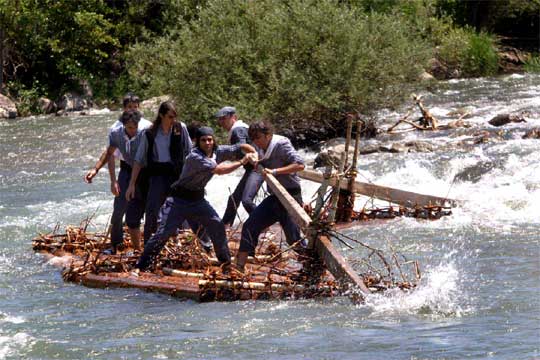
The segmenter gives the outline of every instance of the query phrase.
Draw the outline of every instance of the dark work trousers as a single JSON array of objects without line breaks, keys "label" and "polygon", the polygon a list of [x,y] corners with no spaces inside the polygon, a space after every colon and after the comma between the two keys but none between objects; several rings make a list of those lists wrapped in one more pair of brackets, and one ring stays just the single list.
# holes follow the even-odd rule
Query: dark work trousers
[{"label": "dark work trousers", "polygon": [[120,190],[120,195],[115,197],[113,207],[113,211],[111,219],[111,242],[113,247],[119,246],[123,241],[123,218],[125,214],[126,225],[130,228],[139,228],[140,226],[145,207],[145,202],[140,190],[137,185],[135,197],[131,200],[127,202],[125,194],[129,185],[131,175],[131,171],[127,166],[122,166],[118,175],[118,182]]},{"label": "dark work trousers", "polygon": [[177,229],[185,220],[192,221],[201,225],[206,231],[212,241],[217,258],[221,262],[230,262],[230,254],[224,225],[220,218],[212,206],[205,199],[195,200],[185,200],[178,197],[168,197],[160,210],[160,217],[161,221],[156,232],[145,245],[144,251],[137,264],[137,268],[143,270],[147,268],[165,245],[171,235],[176,234]]},{"label": "dark work trousers", "polygon": [[[151,238],[152,234],[156,232],[158,225],[161,220],[159,217],[161,207],[165,201],[169,194],[171,184],[176,180],[176,177],[169,175],[154,175],[149,178],[149,188],[146,203],[144,233],[144,240],[146,241]],[[189,220],[180,224],[180,228],[191,228],[193,232],[197,235],[201,244],[205,247],[210,247],[212,243],[205,231],[197,222]]]},{"label": "dark work trousers", "polygon": [[149,178],[149,187],[146,202],[144,233],[144,240],[147,241],[157,229],[158,225],[158,218],[160,209],[169,194],[171,184],[177,179],[172,175],[151,175]]},{"label": "dark work trousers", "polygon": [[[251,256],[255,255],[255,250],[257,246],[260,233],[265,229],[277,222],[279,222],[285,234],[287,243],[291,245],[301,239],[301,235],[300,228],[294,222],[283,205],[275,195],[270,195],[261,202],[253,211],[242,227],[241,241],[239,251],[247,252]],[[295,191],[290,191],[294,199],[302,206],[301,192],[295,188]]]},{"label": "dark work trousers", "polygon": [[246,170],[244,174],[233,192],[228,199],[227,207],[223,216],[223,223],[227,225],[233,225],[237,212],[237,210],[241,202],[248,215],[256,208],[254,201],[255,197],[264,180],[262,175],[252,170]]}]

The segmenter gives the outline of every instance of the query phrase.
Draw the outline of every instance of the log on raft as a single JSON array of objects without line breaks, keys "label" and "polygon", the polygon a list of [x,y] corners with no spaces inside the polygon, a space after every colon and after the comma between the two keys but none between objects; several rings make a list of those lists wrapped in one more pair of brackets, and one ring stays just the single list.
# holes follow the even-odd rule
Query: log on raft
[{"label": "log on raft", "polygon": [[[340,282],[344,284],[351,284],[359,289],[362,293],[367,294],[372,293],[361,279],[334,247],[330,239],[318,235],[317,232],[310,228],[312,220],[302,207],[300,206],[277,180],[272,174],[266,174],[265,180],[271,189],[291,216],[295,223],[305,231],[309,239],[310,245],[312,243],[317,253],[324,262],[334,277]],[[261,166],[259,164],[259,171],[263,171]]]},{"label": "log on raft", "polygon": [[[412,192],[358,181],[354,181],[353,192],[363,195],[408,207],[443,206],[449,206],[454,207],[458,205],[459,201],[457,200]],[[325,180],[324,175],[316,171],[310,170],[304,170],[297,173],[303,179],[321,183]],[[342,179],[339,184],[341,189],[345,190],[349,190],[349,183],[347,179]],[[337,181],[335,177],[331,177],[329,181],[330,185],[334,186]]]}]

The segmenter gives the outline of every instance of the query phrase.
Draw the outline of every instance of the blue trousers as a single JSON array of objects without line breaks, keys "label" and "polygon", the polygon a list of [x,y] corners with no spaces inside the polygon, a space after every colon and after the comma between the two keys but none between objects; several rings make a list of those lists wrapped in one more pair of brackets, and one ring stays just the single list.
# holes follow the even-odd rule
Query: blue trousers
[{"label": "blue trousers", "polygon": [[192,201],[185,200],[177,197],[168,197],[160,210],[160,215],[161,221],[156,232],[145,245],[143,253],[137,263],[136,267],[142,270],[147,268],[165,245],[171,235],[175,235],[178,227],[186,220],[200,224],[209,236],[213,244],[216,255],[220,262],[230,262],[230,253],[224,225],[220,218],[212,206],[204,199]]},{"label": "blue trousers", "polygon": [[170,175],[152,175],[149,179],[149,186],[146,203],[144,231],[144,240],[147,241],[157,229],[159,213],[160,209],[168,195],[171,184],[176,180],[174,176]]},{"label": "blue trousers", "polygon": [[223,216],[223,221],[225,225],[233,225],[237,212],[237,210],[241,202],[248,215],[256,208],[254,201],[255,197],[264,180],[262,175],[252,170],[246,170],[244,174],[233,192],[228,199],[227,207]]},{"label": "blue trousers", "polygon": [[111,220],[111,241],[113,248],[123,243],[123,220],[124,214],[126,223],[129,228],[140,228],[141,220],[144,213],[145,205],[144,197],[141,192],[138,186],[136,188],[136,193],[134,198],[128,202],[126,199],[125,194],[129,185],[131,175],[131,171],[121,167],[118,177],[118,182],[120,190],[120,194],[114,198],[113,209]]},{"label": "blue trousers", "polygon": [[[168,196],[171,184],[177,179],[171,175],[152,175],[149,180],[149,188],[146,203],[144,233],[144,240],[147,241],[157,231],[158,225],[162,220],[160,217],[160,210],[165,201]],[[191,228],[194,233],[197,234],[200,242],[203,246],[207,247],[211,246],[211,241],[203,228],[195,221],[187,219],[185,223],[181,223],[180,228]]]},{"label": "blue trousers", "polygon": [[[275,195],[270,195],[261,202],[254,210],[244,224],[242,228],[241,240],[240,244],[239,251],[244,252],[248,252],[249,255],[253,256],[258,243],[258,239],[260,234],[263,230],[277,222],[279,222],[285,234],[287,243],[291,245],[301,239],[301,235],[300,228],[293,221],[286,210]],[[292,195],[298,203],[302,205],[301,194]]]}]

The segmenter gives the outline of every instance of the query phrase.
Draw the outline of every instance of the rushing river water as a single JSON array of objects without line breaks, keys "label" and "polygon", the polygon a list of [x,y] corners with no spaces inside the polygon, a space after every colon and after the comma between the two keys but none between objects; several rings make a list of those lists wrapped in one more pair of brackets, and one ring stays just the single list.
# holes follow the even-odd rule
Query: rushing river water
[{"label": "rushing river water", "polygon": [[[102,231],[113,208],[106,171],[102,171],[93,185],[86,185],[82,179],[87,169],[94,164],[104,145],[108,128],[119,114],[106,112],[84,117],[37,117],[0,121],[0,347],[0,358],[65,359],[94,358],[133,359],[164,358],[275,359],[456,359],[469,358],[524,359],[540,358],[540,140],[521,140],[525,130],[540,126],[540,77],[515,75],[501,78],[451,81],[424,97],[425,104],[442,123],[453,118],[447,113],[465,106],[473,113],[469,120],[476,128],[489,126],[486,121],[501,112],[528,111],[527,123],[509,124],[505,141],[493,141],[470,148],[423,153],[394,154],[384,153],[363,156],[360,161],[361,180],[418,192],[465,200],[450,216],[434,221],[401,218],[365,224],[353,230],[352,235],[378,248],[389,244],[421,264],[423,275],[420,286],[410,294],[369,295],[364,305],[355,305],[347,298],[282,301],[256,301],[200,304],[133,289],[91,289],[63,281],[59,270],[31,251],[31,240],[38,231],[48,232],[57,224],[76,224],[95,212],[94,223]],[[225,187],[234,187],[239,174],[213,178],[207,196],[221,214],[226,203]],[[429,137],[431,141],[452,142],[475,131],[432,134],[404,133],[400,140],[413,140]],[[495,165],[467,181],[453,181],[455,174],[484,161]],[[407,109],[382,113],[389,125],[397,120]],[[312,197],[316,185],[305,183],[304,198]],[[355,257],[354,251],[343,251],[348,256]]]}]

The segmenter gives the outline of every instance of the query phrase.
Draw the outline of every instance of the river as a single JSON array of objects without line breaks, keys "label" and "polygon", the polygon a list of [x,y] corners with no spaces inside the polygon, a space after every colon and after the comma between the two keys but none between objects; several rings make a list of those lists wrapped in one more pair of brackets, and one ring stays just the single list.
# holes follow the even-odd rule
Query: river
[{"label": "river", "polygon": [[[104,230],[113,206],[106,171],[101,171],[93,185],[85,184],[82,179],[105,145],[107,130],[119,113],[104,111],[91,116],[54,117],[44,116],[0,121],[0,359],[77,359],[82,358],[115,359],[256,359],[461,359],[466,358],[517,359],[540,358],[540,140],[520,139],[527,129],[540,126],[540,75],[512,75],[503,77],[448,81],[423,96],[424,103],[442,123],[453,118],[447,113],[465,106],[472,112],[472,129],[487,128],[486,121],[501,112],[527,111],[527,122],[506,125],[507,135],[505,141],[491,141],[463,150],[400,154],[380,153],[360,157],[360,180],[433,195],[446,196],[465,201],[448,216],[436,221],[402,218],[363,224],[348,233],[375,247],[392,246],[421,264],[423,276],[419,287],[410,294],[369,295],[363,305],[354,304],[347,298],[280,301],[255,301],[201,304],[132,289],[93,289],[62,281],[60,271],[31,250],[31,240],[37,233],[50,231],[57,225],[77,224],[92,214],[95,229]],[[221,214],[227,198],[223,188],[234,187],[240,173],[214,178],[208,188],[208,197]],[[452,131],[435,134],[412,132],[401,135],[402,140],[428,139],[441,142],[457,141]],[[470,180],[453,181],[456,174],[483,161],[495,166]],[[400,110],[379,112],[389,126],[405,113],[407,103]],[[305,182],[304,199],[311,197],[317,187]],[[354,250],[342,250],[346,256],[355,257]],[[315,154],[303,153],[311,160]]]}]

